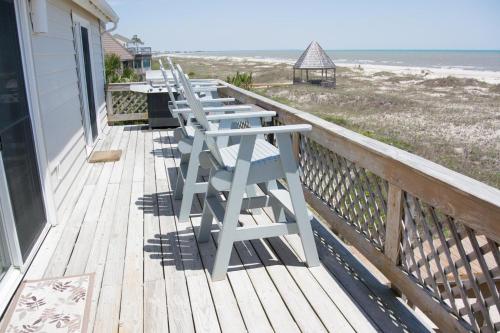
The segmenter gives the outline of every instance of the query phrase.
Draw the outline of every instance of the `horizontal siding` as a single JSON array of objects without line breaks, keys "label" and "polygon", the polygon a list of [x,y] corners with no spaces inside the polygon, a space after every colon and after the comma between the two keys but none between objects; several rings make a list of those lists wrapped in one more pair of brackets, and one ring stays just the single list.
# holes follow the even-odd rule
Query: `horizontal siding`
[{"label": "horizontal siding", "polygon": [[[86,151],[81,112],[80,96],[74,46],[71,13],[73,11],[89,20],[92,26],[91,33],[93,76],[96,89],[96,101],[98,110],[104,102],[104,80],[98,20],[89,15],[72,2],[68,0],[49,0],[47,4],[48,24],[48,33],[32,35],[32,44],[39,96],[42,124],[50,170],[50,176],[56,204],[59,210],[71,190],[79,190],[71,188],[79,174],[86,168]],[[102,119],[100,114],[98,120]]]}]

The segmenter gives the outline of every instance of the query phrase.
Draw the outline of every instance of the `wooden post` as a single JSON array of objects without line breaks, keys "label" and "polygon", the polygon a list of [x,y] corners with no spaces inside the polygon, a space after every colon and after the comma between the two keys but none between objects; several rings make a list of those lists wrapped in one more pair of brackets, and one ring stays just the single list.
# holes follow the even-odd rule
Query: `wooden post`
[{"label": "wooden post", "polygon": [[309,81],[308,70],[307,68],[306,70],[306,81],[308,82]]},{"label": "wooden post", "polygon": [[299,161],[300,145],[300,133],[293,133],[292,136],[292,145],[294,157],[295,157],[299,165],[300,165]]},{"label": "wooden post", "polygon": [[109,87],[106,92],[106,103],[107,113],[108,117],[113,115],[114,113],[113,106],[112,91],[109,90]]},{"label": "wooden post", "polygon": [[[387,216],[385,236],[384,254],[387,256],[394,265],[398,265],[400,260],[400,246],[402,228],[403,206],[403,192],[401,188],[390,183],[389,184],[387,203]],[[393,286],[390,287],[398,294],[401,292]]]}]

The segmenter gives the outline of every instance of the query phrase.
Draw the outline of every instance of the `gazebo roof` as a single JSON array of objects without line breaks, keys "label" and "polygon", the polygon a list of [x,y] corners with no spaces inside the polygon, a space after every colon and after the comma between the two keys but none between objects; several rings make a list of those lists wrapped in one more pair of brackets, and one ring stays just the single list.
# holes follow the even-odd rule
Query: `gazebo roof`
[{"label": "gazebo roof", "polygon": [[295,69],[332,69],[337,68],[335,64],[322,48],[316,41],[312,41],[296,62],[294,66]]}]

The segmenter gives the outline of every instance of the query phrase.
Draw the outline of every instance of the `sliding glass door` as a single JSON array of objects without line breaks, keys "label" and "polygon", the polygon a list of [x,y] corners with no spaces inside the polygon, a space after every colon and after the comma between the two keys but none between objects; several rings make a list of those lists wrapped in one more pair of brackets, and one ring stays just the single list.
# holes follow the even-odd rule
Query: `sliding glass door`
[{"label": "sliding glass door", "polygon": [[1,213],[0,216],[0,282],[4,276],[12,265],[9,250],[7,244],[7,239],[5,233],[5,232],[1,226],[3,225]]},{"label": "sliding glass door", "polygon": [[[27,100],[14,5],[13,0],[0,0],[0,63],[0,178],[0,197],[2,218],[0,228],[4,233],[3,237],[15,237],[23,261],[26,260],[39,237],[46,223],[46,217],[40,179],[37,162],[30,116]],[[5,266],[9,265],[9,256],[5,254],[6,250],[1,248],[0,258],[3,272]]]}]

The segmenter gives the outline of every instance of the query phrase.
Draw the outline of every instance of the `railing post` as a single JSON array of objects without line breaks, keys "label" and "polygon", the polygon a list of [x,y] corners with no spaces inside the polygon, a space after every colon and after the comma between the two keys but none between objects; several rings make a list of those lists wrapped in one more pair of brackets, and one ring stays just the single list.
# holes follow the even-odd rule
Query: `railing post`
[{"label": "railing post", "polygon": [[294,155],[297,161],[299,161],[300,145],[300,134],[298,133],[293,133],[292,136],[292,146]]},{"label": "railing post", "polygon": [[108,117],[113,115],[114,113],[113,106],[113,102],[112,91],[109,90],[109,86],[106,91],[106,97],[107,113]]},{"label": "railing post", "polygon": [[[400,257],[400,249],[399,245],[401,240],[402,225],[401,223],[403,215],[403,190],[394,184],[389,183],[387,203],[387,215],[385,236],[384,253],[394,265],[398,265]],[[392,287],[399,295],[401,292],[392,286]]]}]

